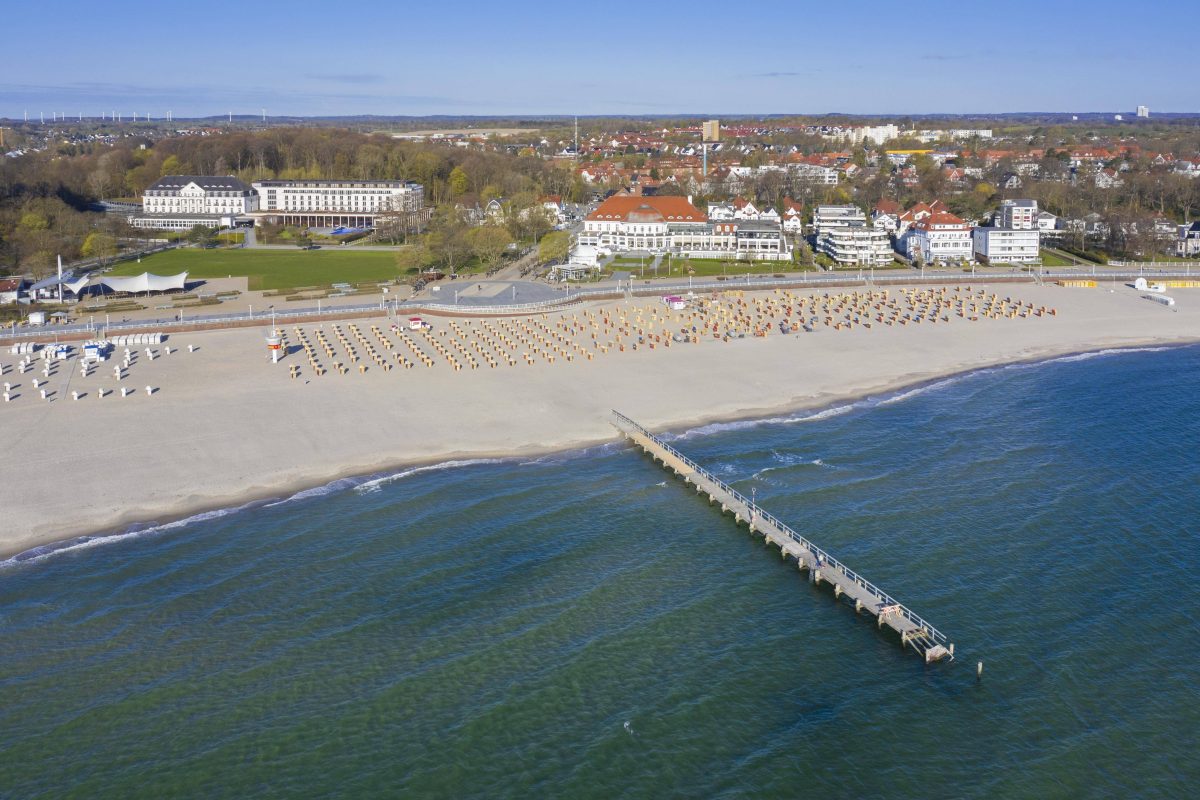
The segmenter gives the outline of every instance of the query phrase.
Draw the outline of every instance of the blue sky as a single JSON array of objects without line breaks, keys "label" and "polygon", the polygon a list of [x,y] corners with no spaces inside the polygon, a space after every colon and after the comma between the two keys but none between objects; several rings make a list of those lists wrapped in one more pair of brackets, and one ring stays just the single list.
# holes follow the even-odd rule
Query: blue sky
[{"label": "blue sky", "polygon": [[1125,111],[1143,103],[1158,111],[1200,111],[1195,2],[954,2],[886,3],[850,2],[670,3],[396,2],[175,2],[46,0],[7,8],[0,43],[0,117],[110,112],[186,116],[233,113],[290,115],[565,114],[958,113],[1028,111]]}]

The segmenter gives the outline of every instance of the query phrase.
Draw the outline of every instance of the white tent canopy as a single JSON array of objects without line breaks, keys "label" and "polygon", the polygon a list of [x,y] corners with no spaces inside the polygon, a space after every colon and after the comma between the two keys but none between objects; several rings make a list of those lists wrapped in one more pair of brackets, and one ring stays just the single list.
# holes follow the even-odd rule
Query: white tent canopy
[{"label": "white tent canopy", "polygon": [[120,277],[106,276],[101,279],[101,283],[111,291],[130,293],[156,292],[185,289],[188,272],[184,272],[171,276],[165,276],[155,275],[147,272],[137,276]]}]

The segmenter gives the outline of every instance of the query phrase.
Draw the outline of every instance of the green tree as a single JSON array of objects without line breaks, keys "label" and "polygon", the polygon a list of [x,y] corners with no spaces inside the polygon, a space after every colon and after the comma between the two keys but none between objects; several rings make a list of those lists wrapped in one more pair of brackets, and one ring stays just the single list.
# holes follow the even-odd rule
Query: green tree
[{"label": "green tree", "polygon": [[544,236],[540,241],[538,247],[538,259],[540,263],[547,263],[565,260],[568,254],[570,242],[570,235],[565,231],[554,231]]},{"label": "green tree", "polygon": [[103,265],[106,260],[116,254],[116,241],[114,237],[101,231],[93,231],[87,235],[80,251],[84,257],[95,258]]},{"label": "green tree", "polygon": [[162,163],[159,173],[159,177],[170,175],[182,174],[183,169],[183,165],[180,160],[176,155],[169,155]]},{"label": "green tree", "polygon": [[407,246],[397,251],[395,257],[397,266],[401,273],[408,274],[414,274],[423,270],[430,266],[433,261],[433,256],[426,245],[423,243]]},{"label": "green tree", "polygon": [[453,168],[449,175],[448,181],[451,197],[457,199],[463,195],[467,190],[469,181],[466,171],[460,165]]},{"label": "green tree", "polygon": [[496,226],[487,225],[469,230],[466,235],[466,239],[472,251],[485,265],[492,266],[500,257],[508,246],[513,243],[513,238],[506,229]]},{"label": "green tree", "polygon": [[20,218],[19,227],[28,231],[37,231],[46,230],[49,226],[49,221],[45,215],[36,211],[24,212]]}]

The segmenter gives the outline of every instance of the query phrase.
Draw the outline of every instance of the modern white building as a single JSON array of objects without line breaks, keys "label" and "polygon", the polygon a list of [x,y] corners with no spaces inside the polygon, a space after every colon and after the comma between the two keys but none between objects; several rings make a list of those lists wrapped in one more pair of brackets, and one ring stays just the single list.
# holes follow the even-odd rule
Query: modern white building
[{"label": "modern white building", "polygon": [[1000,227],[978,227],[972,231],[974,255],[977,260],[987,263],[1030,263],[1040,260],[1040,232],[1036,229],[1019,229]]},{"label": "modern white building", "polygon": [[814,231],[818,236],[833,229],[854,226],[867,226],[867,219],[865,213],[861,208],[853,205],[819,205],[814,212],[813,223]]},{"label": "modern white building", "polygon": [[255,215],[257,219],[279,224],[292,224],[321,227],[343,226],[360,227],[373,227],[377,216],[392,213],[420,214],[424,206],[424,190],[421,184],[409,181],[311,180],[262,180],[252,184],[260,197],[259,212]]},{"label": "modern white building", "polygon": [[893,263],[893,252],[890,238],[886,231],[874,229],[862,222],[829,228],[817,236],[817,251],[828,256],[842,266],[884,266]]},{"label": "modern white building", "polygon": [[870,142],[876,145],[881,145],[893,139],[899,138],[900,130],[896,124],[886,124],[885,125],[841,128],[834,128],[822,134],[824,138],[855,145]]},{"label": "modern white building", "polygon": [[943,211],[939,211],[918,221],[911,226],[905,236],[906,252],[910,259],[919,259],[928,264],[957,262],[969,260],[973,255],[973,242],[971,228],[965,221],[953,214]]},{"label": "modern white building", "polygon": [[198,225],[212,228],[233,226],[242,217],[258,209],[259,199],[253,188],[234,176],[195,176],[174,175],[163,177],[146,189],[143,195],[143,213],[130,218],[130,225],[139,228],[173,230],[188,230]]},{"label": "modern white building", "polygon": [[838,185],[839,177],[837,170],[831,167],[817,164],[800,163],[789,165],[788,170],[790,174],[799,180],[812,185]]},{"label": "modern white building", "polygon": [[1014,199],[1012,200],[1004,200],[1001,204],[998,227],[1020,230],[1033,230],[1038,228],[1038,219],[1039,215],[1037,201],[1030,199]]},{"label": "modern white building", "polygon": [[1139,105],[1136,109],[1136,116],[1139,118],[1149,118],[1150,114],[1150,111],[1148,107],[1144,105]]}]

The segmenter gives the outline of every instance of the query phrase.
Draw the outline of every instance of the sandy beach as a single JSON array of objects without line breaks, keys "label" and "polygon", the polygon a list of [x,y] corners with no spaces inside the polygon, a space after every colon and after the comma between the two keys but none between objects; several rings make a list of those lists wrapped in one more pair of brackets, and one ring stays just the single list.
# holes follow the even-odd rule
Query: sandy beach
[{"label": "sandy beach", "polygon": [[[83,376],[74,358],[59,363],[41,388],[43,361],[21,374],[6,346],[0,359],[12,399],[0,405],[5,458],[0,469],[5,524],[0,534],[0,555],[9,556],[43,544],[293,493],[343,477],[415,464],[561,450],[615,440],[608,413],[614,407],[653,429],[681,428],[716,421],[769,416],[881,393],[986,366],[1105,348],[1184,343],[1200,340],[1200,289],[1174,290],[1179,304],[1169,309],[1124,286],[1092,288],[975,283],[969,296],[1008,298],[1037,309],[1024,316],[971,320],[948,309],[922,324],[884,324],[867,315],[839,330],[820,321],[813,332],[722,340],[707,334],[694,343],[634,347],[636,328],[678,330],[679,324],[655,298],[571,308],[531,320],[456,321],[461,337],[446,318],[431,318],[432,332],[391,331],[381,319],[338,323],[338,332],[361,359],[353,363],[330,323],[286,327],[291,351],[278,365],[268,362],[264,328],[176,334],[149,359],[143,348],[118,383],[113,372],[124,350]],[[743,305],[796,303],[773,291],[741,296]],[[624,325],[629,331],[617,345],[601,350]],[[796,298],[856,290],[796,292]],[[304,340],[317,355],[313,363],[300,348]],[[487,364],[507,352],[516,363]],[[122,398],[119,387],[137,390]]]}]

